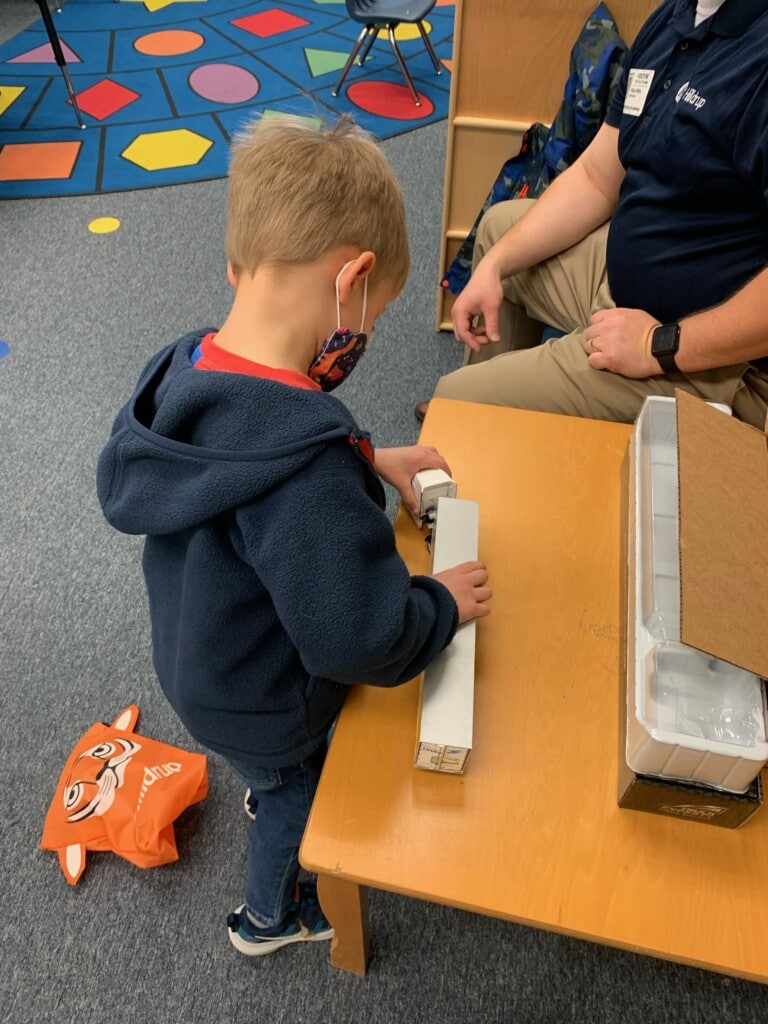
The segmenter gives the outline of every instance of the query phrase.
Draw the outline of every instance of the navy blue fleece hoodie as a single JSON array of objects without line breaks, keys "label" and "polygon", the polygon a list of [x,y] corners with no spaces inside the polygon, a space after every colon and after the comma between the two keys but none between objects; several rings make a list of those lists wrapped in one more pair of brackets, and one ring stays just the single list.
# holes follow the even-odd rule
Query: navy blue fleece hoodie
[{"label": "navy blue fleece hoodie", "polygon": [[264,767],[294,764],[320,745],[352,682],[393,687],[417,675],[451,641],[457,625],[457,606],[447,589],[428,576],[411,576],[396,550],[380,481],[365,453],[369,442],[343,404],[330,395],[252,376],[194,369],[190,358],[205,332],[188,335],[153,358],[143,372],[133,396],[119,414],[98,466],[98,495],[107,520],[121,532],[146,535],[143,562],[151,615],[154,665],[163,690],[191,734],[204,745],[225,755],[247,754]]}]

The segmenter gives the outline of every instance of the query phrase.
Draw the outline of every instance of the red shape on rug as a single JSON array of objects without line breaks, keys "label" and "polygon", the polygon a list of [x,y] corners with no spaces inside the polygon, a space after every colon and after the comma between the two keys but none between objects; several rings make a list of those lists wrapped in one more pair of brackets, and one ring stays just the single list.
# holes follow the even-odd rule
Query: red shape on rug
[{"label": "red shape on rug", "polygon": [[357,106],[368,113],[397,120],[415,120],[430,116],[434,111],[434,103],[421,91],[421,106],[416,106],[410,91],[407,86],[385,81],[366,80],[350,85],[346,94],[348,99]]},{"label": "red shape on rug", "polygon": [[233,20],[231,24],[261,38],[266,38],[311,24],[307,20],[278,8],[274,8],[264,12]]},{"label": "red shape on rug", "polygon": [[76,95],[78,105],[82,111],[99,120],[104,120],[141,97],[138,93],[124,86],[109,79],[103,80],[84,90]]}]

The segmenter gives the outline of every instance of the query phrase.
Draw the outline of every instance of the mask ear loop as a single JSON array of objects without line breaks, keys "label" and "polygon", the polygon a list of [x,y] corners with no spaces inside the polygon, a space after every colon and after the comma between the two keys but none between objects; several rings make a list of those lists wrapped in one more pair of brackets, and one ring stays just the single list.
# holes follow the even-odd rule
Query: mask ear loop
[{"label": "mask ear loop", "polygon": [[[340,270],[336,278],[335,285],[337,313],[337,330],[341,329],[340,293],[339,286],[340,279],[346,268],[354,262],[351,260],[344,264]],[[365,317],[367,306],[367,291],[368,277],[364,278],[364,287],[360,333],[362,333],[365,322]]]},{"label": "mask ear loop", "polygon": [[360,329],[360,333],[363,333],[365,323],[365,319],[367,303],[367,293],[368,277],[366,276],[364,280],[364,287],[362,307],[361,324]]}]

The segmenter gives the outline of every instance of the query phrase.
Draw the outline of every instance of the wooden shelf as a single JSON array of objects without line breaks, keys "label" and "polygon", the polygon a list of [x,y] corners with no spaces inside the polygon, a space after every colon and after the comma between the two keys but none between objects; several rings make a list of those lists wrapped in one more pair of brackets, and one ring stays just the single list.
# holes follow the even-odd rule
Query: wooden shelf
[{"label": "wooden shelf", "polygon": [[[569,71],[570,52],[586,20],[597,5],[592,0],[456,0],[451,88],[444,183],[440,262],[441,277],[471,228],[503,162],[518,152],[524,131],[536,120],[549,125],[559,109]],[[609,7],[626,42],[630,43],[658,0],[612,0]],[[451,329],[450,314],[453,296],[439,288],[436,315],[436,330]]]}]

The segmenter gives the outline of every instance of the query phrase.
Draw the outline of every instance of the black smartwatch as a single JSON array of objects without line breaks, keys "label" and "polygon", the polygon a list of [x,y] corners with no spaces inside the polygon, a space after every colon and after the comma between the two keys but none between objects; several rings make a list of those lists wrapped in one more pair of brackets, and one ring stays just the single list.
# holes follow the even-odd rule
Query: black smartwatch
[{"label": "black smartwatch", "polygon": [[665,374],[676,372],[678,368],[675,361],[675,356],[679,349],[680,333],[680,323],[672,323],[659,326],[653,331],[652,338],[651,353],[658,362]]}]

